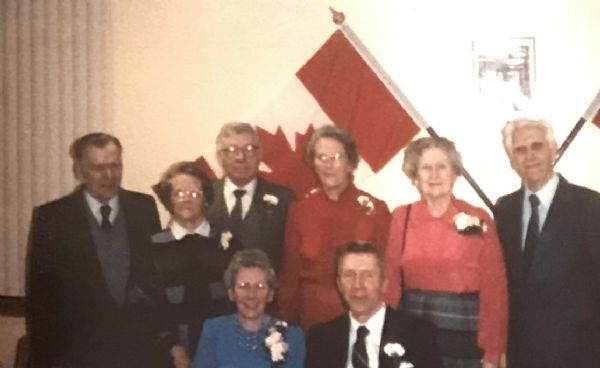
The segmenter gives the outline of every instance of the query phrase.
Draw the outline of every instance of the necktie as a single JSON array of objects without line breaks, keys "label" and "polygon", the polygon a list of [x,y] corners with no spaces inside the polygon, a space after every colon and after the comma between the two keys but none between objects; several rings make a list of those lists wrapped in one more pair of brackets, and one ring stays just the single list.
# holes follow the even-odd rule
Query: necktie
[{"label": "necktie", "polygon": [[238,232],[241,226],[242,222],[242,198],[247,191],[243,189],[237,189],[233,192],[236,198],[235,201],[234,206],[231,212],[230,217],[232,230],[235,234]]},{"label": "necktie", "polygon": [[369,368],[369,361],[366,348],[366,344],[365,337],[369,334],[369,330],[364,326],[361,325],[357,330],[356,340],[353,346],[352,353],[352,362],[353,368]]},{"label": "necktie", "polygon": [[112,227],[112,225],[109,219],[109,218],[111,211],[111,207],[108,205],[104,205],[100,207],[101,217],[102,215],[101,228],[107,233],[111,231]]},{"label": "necktie", "polygon": [[538,207],[540,203],[539,198],[534,194],[529,195],[529,199],[531,206],[531,216],[528,224],[526,236],[525,240],[524,253],[524,269],[527,274],[532,262],[535,250],[538,245],[540,237],[539,220]]}]

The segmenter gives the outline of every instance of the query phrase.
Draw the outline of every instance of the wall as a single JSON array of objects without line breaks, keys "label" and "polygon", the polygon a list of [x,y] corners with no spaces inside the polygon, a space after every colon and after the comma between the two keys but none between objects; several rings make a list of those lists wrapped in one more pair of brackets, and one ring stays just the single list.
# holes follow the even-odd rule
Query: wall
[{"label": "wall", "polygon": [[[473,77],[472,40],[527,36],[536,38],[536,69],[533,114],[545,117],[555,125],[557,140],[561,143],[600,87],[600,27],[595,21],[600,17],[600,4],[593,0],[513,1],[463,1],[448,2],[429,0],[379,1],[257,1],[212,0],[212,1],[113,0],[114,42],[115,133],[124,140],[126,164],[125,185],[146,192],[168,165],[176,160],[193,159],[212,150],[214,138],[221,124],[227,121],[246,118],[278,92],[336,28],[330,19],[329,5],[345,12],[347,21],[427,121],[441,134],[454,140],[463,154],[466,167],[491,199],[518,187],[518,180],[509,167],[502,148],[499,131],[506,117],[495,113],[477,98]],[[598,154],[600,129],[588,123],[557,166],[571,181],[600,190],[600,160],[588,159]],[[400,157],[389,164],[375,179],[360,172],[364,187],[387,200],[391,208],[417,196],[399,170]],[[479,199],[463,179],[456,186],[457,195],[480,204]]]}]

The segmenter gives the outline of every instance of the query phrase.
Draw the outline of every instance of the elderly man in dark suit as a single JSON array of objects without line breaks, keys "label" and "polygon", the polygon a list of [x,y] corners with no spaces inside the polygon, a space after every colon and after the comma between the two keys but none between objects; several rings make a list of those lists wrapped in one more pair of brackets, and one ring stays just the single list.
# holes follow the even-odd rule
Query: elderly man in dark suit
[{"label": "elderly man in dark suit", "polygon": [[364,242],[351,242],[338,249],[336,257],[336,283],[343,300],[350,311],[328,322],[313,326],[308,332],[306,368],[425,368],[442,367],[441,357],[437,343],[435,327],[427,321],[410,317],[385,306],[384,295],[388,284],[383,256],[380,250],[370,243]]},{"label": "elderly man in dark suit", "polygon": [[154,198],[144,194],[128,191],[121,188],[122,168],[122,147],[117,137],[102,133],[91,133],[76,140],[71,147],[74,174],[81,184],[73,193],[35,208],[31,225],[27,309],[27,322],[31,345],[31,361],[33,367],[113,368],[148,367],[150,362],[149,346],[154,340],[152,304],[142,280],[149,280],[152,265],[150,255],[145,248],[152,234],[161,230]]},{"label": "elderly man in dark suit", "polygon": [[512,167],[524,182],[520,189],[499,199],[496,208],[495,218],[504,253],[508,278],[510,308],[509,313],[508,368],[596,367],[600,365],[600,193],[572,184],[553,171],[553,162],[557,154],[557,146],[551,126],[543,120],[518,119],[508,123],[503,131],[504,145]]},{"label": "elderly man in dark suit", "polygon": [[214,184],[215,198],[206,215],[210,223],[220,228],[231,230],[245,248],[261,248],[269,256],[277,270],[279,269],[284,237],[284,232],[288,206],[295,196],[292,190],[286,187],[272,183],[260,177],[258,170],[261,159],[261,145],[259,136],[250,124],[242,122],[232,122],[223,126],[217,137],[217,155],[225,176]]}]

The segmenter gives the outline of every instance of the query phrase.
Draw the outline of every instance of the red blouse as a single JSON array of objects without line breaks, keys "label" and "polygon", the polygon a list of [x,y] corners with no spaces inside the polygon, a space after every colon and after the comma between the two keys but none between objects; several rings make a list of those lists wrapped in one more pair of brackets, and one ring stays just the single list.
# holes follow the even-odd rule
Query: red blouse
[{"label": "red blouse", "polygon": [[[447,211],[439,219],[430,214],[424,201],[412,203],[404,249],[401,251],[407,205],[401,206],[394,210],[390,227],[390,234],[386,254],[389,284],[386,300],[391,306],[397,306],[401,297],[401,274],[404,278],[404,288],[409,289],[455,292],[479,292],[480,306],[478,344],[484,351],[484,360],[497,364],[501,354],[506,351],[507,319],[507,284],[502,254],[494,222],[485,210],[473,206],[461,200],[453,199]],[[464,235],[457,232],[453,217],[461,212],[482,219],[487,227],[483,235]]]},{"label": "red blouse", "polygon": [[[278,304],[280,317],[294,323],[299,324],[305,331],[314,324],[326,321],[338,316],[345,310],[336,291],[335,276],[335,253],[337,248],[352,240],[365,240],[373,243],[383,251],[387,243],[390,215],[388,208],[384,202],[356,188],[352,183],[341,195],[338,201],[330,200],[320,189],[314,189],[291,207],[286,228],[285,247],[280,276],[280,286],[278,292]],[[363,200],[362,206],[358,200]]]}]

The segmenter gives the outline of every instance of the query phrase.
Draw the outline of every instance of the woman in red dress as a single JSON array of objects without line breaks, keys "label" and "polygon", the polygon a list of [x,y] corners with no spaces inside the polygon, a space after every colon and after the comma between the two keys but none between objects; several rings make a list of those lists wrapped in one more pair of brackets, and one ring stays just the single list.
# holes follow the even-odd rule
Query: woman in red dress
[{"label": "woman in red dress", "polygon": [[357,188],[353,183],[353,172],[359,162],[359,157],[354,139],[344,130],[335,126],[325,126],[316,130],[307,145],[306,158],[308,164],[315,170],[320,186],[311,190],[290,209],[287,222],[284,255],[281,271],[278,304],[280,317],[300,325],[305,330],[316,323],[324,322],[341,314],[344,310],[335,286],[335,250],[350,240],[364,240],[375,244],[383,250],[386,245],[390,218],[389,210],[384,202]]},{"label": "woman in red dress", "polygon": [[403,170],[421,194],[421,200],[411,204],[398,207],[393,211],[389,240],[386,252],[389,284],[387,302],[394,307],[398,305],[405,312],[428,319],[436,324],[445,367],[481,367],[488,368],[497,367],[506,348],[507,312],[507,284],[501,249],[493,220],[485,211],[456,198],[452,194],[453,186],[462,169],[461,159],[452,142],[444,138],[428,138],[419,139],[411,143],[405,151]]}]

